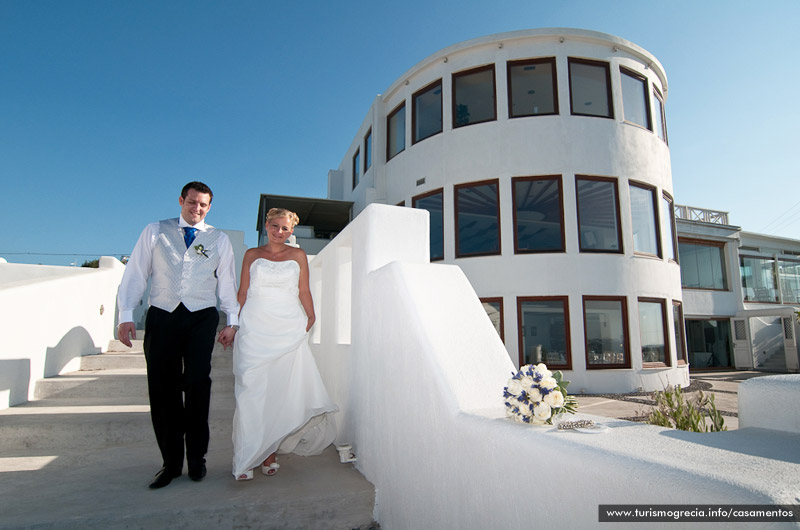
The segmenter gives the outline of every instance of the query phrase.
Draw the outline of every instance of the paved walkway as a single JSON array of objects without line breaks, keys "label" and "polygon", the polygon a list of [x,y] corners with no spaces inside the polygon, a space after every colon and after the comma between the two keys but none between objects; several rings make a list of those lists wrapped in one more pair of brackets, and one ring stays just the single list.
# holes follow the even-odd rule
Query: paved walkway
[{"label": "paved walkway", "polygon": [[184,475],[165,488],[151,491],[147,486],[161,463],[150,421],[143,353],[138,350],[84,357],[81,371],[41,381],[37,386],[37,400],[0,412],[0,529],[142,529],[146,528],[195,529],[363,529],[373,528],[374,488],[351,464],[340,464],[334,447],[315,457],[280,455],[280,472],[271,478],[258,474],[252,482],[236,482],[231,475],[231,424],[234,406],[231,350],[215,350],[212,366],[211,442],[208,455],[208,477],[197,484]]},{"label": "paved walkway", "polygon": [[[769,372],[751,371],[737,371],[713,371],[693,373],[690,378],[690,385],[684,392],[687,399],[695,397],[699,391],[713,395],[717,409],[723,413],[725,426],[729,430],[738,429],[738,387],[741,382],[751,378],[775,374]],[[579,411],[589,414],[638,421],[644,421],[652,409],[655,403],[651,393],[632,393],[630,394],[620,394],[576,396],[579,403]]]}]

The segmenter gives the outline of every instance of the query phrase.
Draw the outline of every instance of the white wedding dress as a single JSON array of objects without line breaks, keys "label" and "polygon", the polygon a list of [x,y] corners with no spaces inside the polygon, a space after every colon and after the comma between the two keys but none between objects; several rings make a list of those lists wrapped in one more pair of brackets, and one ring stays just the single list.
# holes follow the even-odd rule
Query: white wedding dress
[{"label": "white wedding dress", "polygon": [[336,430],[332,414],[338,410],[327,393],[308,344],[307,317],[298,297],[299,264],[293,260],[273,262],[259,257],[250,265],[250,282],[246,300],[240,315],[240,328],[235,338],[233,353],[236,407],[233,422],[233,442],[234,446],[233,475],[238,476],[259,465],[273,452],[299,454],[305,456],[319,454],[335,440]]}]

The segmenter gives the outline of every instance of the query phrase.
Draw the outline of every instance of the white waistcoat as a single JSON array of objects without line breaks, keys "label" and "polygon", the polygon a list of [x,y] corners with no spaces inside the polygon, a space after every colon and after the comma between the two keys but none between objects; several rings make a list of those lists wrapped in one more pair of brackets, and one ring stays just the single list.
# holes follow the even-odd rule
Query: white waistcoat
[{"label": "white waistcoat", "polygon": [[166,311],[173,312],[181,302],[191,312],[210,307],[215,307],[217,303],[217,279],[216,272],[219,262],[218,242],[225,234],[208,225],[206,231],[197,231],[195,239],[187,250],[183,236],[184,232],[178,223],[178,218],[160,221],[158,238],[153,253],[152,284],[150,294],[150,304]]}]

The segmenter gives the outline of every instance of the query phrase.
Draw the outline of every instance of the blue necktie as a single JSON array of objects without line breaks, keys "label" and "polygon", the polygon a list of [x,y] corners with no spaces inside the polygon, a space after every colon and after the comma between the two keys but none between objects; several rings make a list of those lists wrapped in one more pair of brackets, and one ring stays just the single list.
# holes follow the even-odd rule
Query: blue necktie
[{"label": "blue necktie", "polygon": [[197,228],[191,227],[183,227],[184,233],[184,238],[187,249],[194,240],[196,236]]}]

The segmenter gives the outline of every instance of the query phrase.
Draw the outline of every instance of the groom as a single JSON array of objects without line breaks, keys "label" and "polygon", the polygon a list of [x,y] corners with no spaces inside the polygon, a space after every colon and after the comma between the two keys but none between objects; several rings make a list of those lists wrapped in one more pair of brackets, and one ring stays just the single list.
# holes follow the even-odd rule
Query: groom
[{"label": "groom", "polygon": [[218,340],[226,347],[232,343],[238,326],[239,305],[237,301],[234,256],[228,236],[204,222],[213,198],[212,189],[200,182],[190,182],[183,188],[179,199],[180,217],[152,223],[145,227],[129,259],[119,290],[119,340],[128,347],[136,336],[132,312],[139,304],[148,282],[152,281],[145,326],[144,353],[146,358],[151,417],[163,464],[148,487],[155,489],[163,487],[182,474],[184,455],[184,435],[189,478],[200,482],[206,475],[205,457],[209,440],[209,421],[211,357],[219,316],[216,306],[219,292],[220,307],[227,315],[227,326],[220,332]]}]

